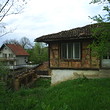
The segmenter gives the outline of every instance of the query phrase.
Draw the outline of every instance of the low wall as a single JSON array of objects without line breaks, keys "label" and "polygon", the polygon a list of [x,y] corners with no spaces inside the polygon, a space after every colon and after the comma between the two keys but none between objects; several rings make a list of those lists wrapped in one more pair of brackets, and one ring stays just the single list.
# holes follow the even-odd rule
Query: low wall
[{"label": "low wall", "polygon": [[51,70],[51,84],[53,85],[61,82],[64,81],[71,79],[84,78],[82,77],[93,78],[97,78],[106,77],[110,77],[110,70],[64,70],[66,69],[62,70],[58,69],[55,69]]}]

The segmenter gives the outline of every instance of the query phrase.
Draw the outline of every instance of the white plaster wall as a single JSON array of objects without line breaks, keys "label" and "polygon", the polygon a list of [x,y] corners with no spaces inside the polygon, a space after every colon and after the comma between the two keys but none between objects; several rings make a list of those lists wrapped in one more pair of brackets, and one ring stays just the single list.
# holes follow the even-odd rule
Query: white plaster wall
[{"label": "white plaster wall", "polygon": [[102,67],[109,68],[110,68],[110,59],[102,59]]},{"label": "white plaster wall", "polygon": [[27,57],[25,56],[21,56],[23,57],[19,56],[21,57],[17,56],[16,59],[16,65],[25,65],[26,63]]},{"label": "white plaster wall", "polygon": [[53,85],[59,83],[63,81],[65,81],[69,79],[73,79],[80,78],[84,77],[84,76],[88,78],[96,78],[101,77],[101,73],[103,74],[102,70],[100,73],[100,71],[96,70],[61,70],[59,69],[55,70],[57,69],[53,70],[55,69],[51,70],[51,84]]},{"label": "white plaster wall", "polygon": [[7,54],[7,57],[9,57],[9,54],[12,54],[14,58],[15,56],[11,50],[9,50],[11,49],[5,46],[1,51],[0,56],[1,57],[3,57],[3,54]]}]

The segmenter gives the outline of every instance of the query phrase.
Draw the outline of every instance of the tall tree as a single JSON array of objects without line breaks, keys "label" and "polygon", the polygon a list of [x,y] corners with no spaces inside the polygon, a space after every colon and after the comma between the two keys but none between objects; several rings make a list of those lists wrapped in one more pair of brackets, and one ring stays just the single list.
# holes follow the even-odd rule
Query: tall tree
[{"label": "tall tree", "polygon": [[100,14],[93,17],[92,19],[95,21],[98,21],[96,22],[100,24],[97,25],[100,25],[96,28],[92,29],[93,34],[93,38],[95,39],[94,41],[90,46],[95,54],[100,57],[105,56],[108,54],[110,54],[110,22],[109,24],[110,20],[110,0],[92,0],[91,4],[92,3],[96,3],[103,4],[103,11],[105,11],[105,15],[100,15]]},{"label": "tall tree", "polygon": [[26,49],[28,48],[32,48],[33,46],[29,39],[26,37],[22,37],[20,41],[21,46]]},{"label": "tall tree", "polygon": [[24,7],[24,6],[27,2],[26,1],[28,0],[0,0],[0,37],[1,37],[10,32],[10,31],[5,30],[8,28],[6,28],[6,24],[2,22],[4,18],[8,16],[13,14],[17,14],[21,13]]}]

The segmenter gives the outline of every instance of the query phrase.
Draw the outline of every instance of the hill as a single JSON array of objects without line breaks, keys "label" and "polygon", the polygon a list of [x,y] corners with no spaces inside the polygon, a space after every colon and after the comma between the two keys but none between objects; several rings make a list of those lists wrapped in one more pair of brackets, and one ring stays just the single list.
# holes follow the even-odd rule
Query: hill
[{"label": "hill", "polygon": [[90,79],[82,78],[84,79],[79,79],[66,81],[61,83],[61,84],[55,86],[49,87],[50,81],[46,79],[47,80],[40,80],[37,82],[36,83],[33,88],[24,88],[20,90],[15,92],[9,91],[0,91],[0,110],[110,110],[110,79]]}]

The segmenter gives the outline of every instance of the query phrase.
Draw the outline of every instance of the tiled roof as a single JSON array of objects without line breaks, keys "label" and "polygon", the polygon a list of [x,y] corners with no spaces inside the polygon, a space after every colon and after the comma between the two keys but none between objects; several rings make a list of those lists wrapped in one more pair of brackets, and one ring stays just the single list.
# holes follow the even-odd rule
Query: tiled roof
[{"label": "tiled roof", "polygon": [[8,47],[12,50],[15,55],[20,56],[28,56],[29,55],[23,48],[23,47],[18,44],[6,44],[7,48]]},{"label": "tiled roof", "polygon": [[88,25],[83,27],[75,28],[70,30],[62,31],[57,33],[46,35],[40,37],[35,39],[36,42],[46,42],[57,41],[68,40],[83,39],[90,39],[91,37],[92,32],[91,34],[92,27],[93,28],[98,26],[100,25],[94,24],[90,24],[92,25]]}]

